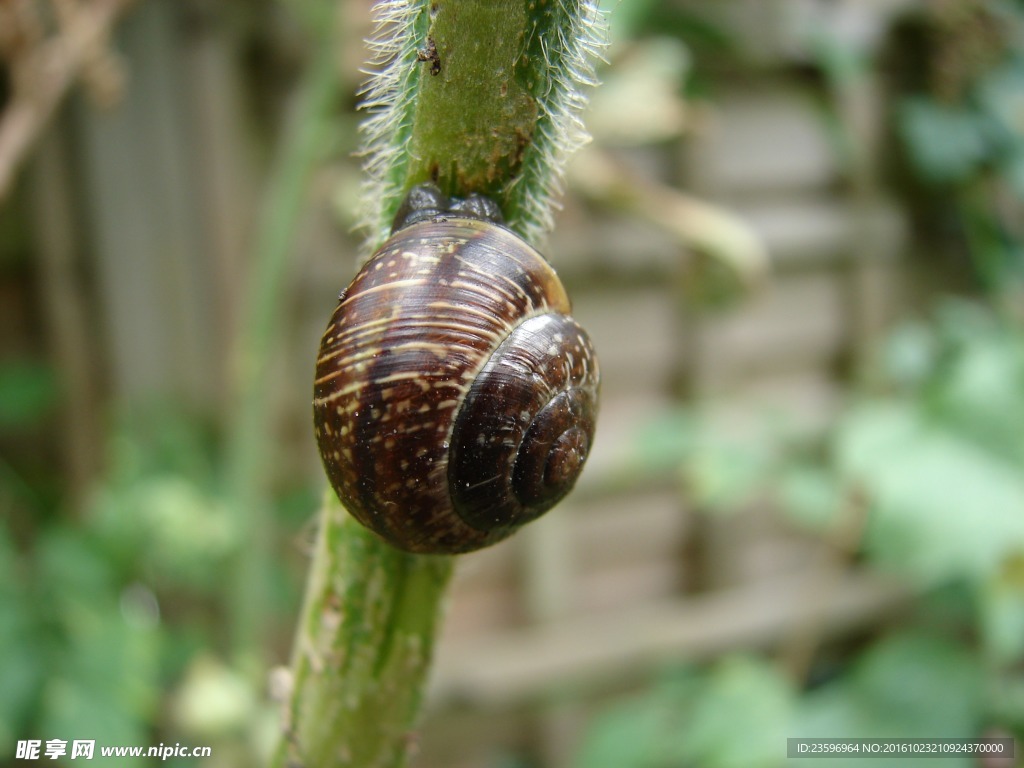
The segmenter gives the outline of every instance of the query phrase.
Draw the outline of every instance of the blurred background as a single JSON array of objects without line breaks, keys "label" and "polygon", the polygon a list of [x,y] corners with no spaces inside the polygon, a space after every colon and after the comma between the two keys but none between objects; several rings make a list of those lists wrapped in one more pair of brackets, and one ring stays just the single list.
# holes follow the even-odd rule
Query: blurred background
[{"label": "blurred background", "polygon": [[[1024,4],[1005,0],[633,0],[609,4],[612,43],[586,121],[595,141],[573,159],[556,228],[546,247],[602,357],[602,410],[595,451],[575,493],[560,508],[507,542],[459,561],[414,765],[424,768],[781,767],[788,737],[1024,737]],[[13,764],[18,739],[95,738],[98,744],[212,745],[204,766],[249,766],[266,754],[275,729],[275,669],[287,663],[324,481],[311,435],[311,382],[318,337],[360,258],[357,105],[371,3],[319,0],[9,0],[0,9],[0,764]],[[943,765],[990,767],[1016,764],[962,756]]]}]

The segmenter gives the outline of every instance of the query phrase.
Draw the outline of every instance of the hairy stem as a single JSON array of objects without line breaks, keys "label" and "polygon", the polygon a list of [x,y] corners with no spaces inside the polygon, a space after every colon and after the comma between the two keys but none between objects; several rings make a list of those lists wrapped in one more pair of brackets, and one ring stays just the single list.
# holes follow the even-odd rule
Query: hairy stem
[{"label": "hairy stem", "polygon": [[275,766],[359,766],[365,768],[403,765],[412,742],[410,730],[419,708],[430,663],[441,601],[455,561],[449,557],[408,555],[387,545],[348,516],[332,494],[324,506],[317,549],[315,553],[300,622],[292,673],[293,694],[286,708]]},{"label": "hairy stem", "polygon": [[[552,202],[568,154],[585,139],[578,114],[584,100],[576,86],[592,80],[591,61],[599,31],[597,7],[581,0],[383,0],[377,4],[380,31],[374,42],[376,72],[366,90],[365,155],[370,182],[364,197],[372,207],[364,214],[370,248],[379,246],[407,189],[430,178],[450,194],[485,193],[500,204],[510,225],[531,240],[549,226]],[[353,521],[332,497],[325,507],[293,654],[292,685],[274,766],[389,768],[405,765],[428,673],[441,605],[454,560],[446,556],[412,555],[397,551]]]},{"label": "hairy stem", "polygon": [[369,178],[368,199],[373,207],[365,216],[373,247],[384,237],[404,192],[415,184],[432,179],[448,194],[485,193],[502,207],[508,225],[533,243],[551,227],[551,212],[568,156],[587,140],[579,114],[586,101],[579,87],[594,84],[593,63],[603,35],[602,19],[594,3],[583,0],[488,0],[447,0],[443,2],[381,2],[380,34],[376,43],[378,74],[367,86],[365,105],[372,115],[363,126]]}]

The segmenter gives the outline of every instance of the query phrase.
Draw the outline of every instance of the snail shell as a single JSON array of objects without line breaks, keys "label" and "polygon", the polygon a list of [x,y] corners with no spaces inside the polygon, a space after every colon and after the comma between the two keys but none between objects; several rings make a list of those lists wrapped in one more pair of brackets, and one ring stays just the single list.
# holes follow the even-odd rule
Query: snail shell
[{"label": "snail shell", "polygon": [[328,478],[344,505],[359,521],[402,550],[423,553],[461,553],[494,544],[552,507],[571,490],[587,457],[594,436],[599,378],[598,364],[587,332],[570,317],[570,300],[552,268],[538,252],[498,222],[493,202],[477,196],[449,203],[432,185],[414,188],[397,216],[392,236],[361,269],[341,297],[321,342],[314,389],[314,429]]}]

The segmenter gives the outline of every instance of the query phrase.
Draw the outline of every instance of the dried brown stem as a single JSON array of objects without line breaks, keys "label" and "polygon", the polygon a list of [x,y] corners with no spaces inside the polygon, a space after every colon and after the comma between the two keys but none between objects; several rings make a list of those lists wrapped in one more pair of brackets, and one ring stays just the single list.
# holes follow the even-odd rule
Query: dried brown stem
[{"label": "dried brown stem", "polygon": [[809,584],[805,602],[808,609],[803,621],[794,624],[789,637],[780,654],[781,665],[788,672],[790,679],[799,685],[805,684],[816,653],[826,635],[824,628],[828,609],[864,537],[868,516],[868,501],[860,489],[851,489],[843,500],[833,528],[821,543],[820,562],[817,569],[819,577]]},{"label": "dried brown stem", "polygon": [[570,180],[576,190],[589,197],[641,217],[670,234],[684,246],[696,252],[714,257],[729,267],[746,287],[755,287],[763,282],[770,268],[770,258],[757,234],[737,216],[724,209],[631,171],[611,154],[589,146],[570,168]]},{"label": "dried brown stem", "polygon": [[[70,86],[81,74],[89,74],[91,81],[97,81],[97,72],[110,70],[111,57],[106,51],[105,42],[110,30],[132,0],[91,0],[91,2],[57,3],[60,30],[42,42],[23,39],[12,42],[5,52],[13,49],[10,63],[13,87],[12,98],[0,117],[0,203],[6,198],[19,167],[39,137]],[[116,80],[99,77],[102,82],[109,83]]]}]

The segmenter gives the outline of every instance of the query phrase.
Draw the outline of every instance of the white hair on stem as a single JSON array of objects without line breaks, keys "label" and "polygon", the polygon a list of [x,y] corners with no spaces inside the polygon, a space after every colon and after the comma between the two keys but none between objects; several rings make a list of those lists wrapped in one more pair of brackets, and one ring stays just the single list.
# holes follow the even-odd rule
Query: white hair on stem
[{"label": "white hair on stem", "polygon": [[[510,227],[534,244],[552,228],[554,208],[563,189],[564,171],[569,157],[590,139],[580,116],[587,102],[583,89],[597,84],[595,64],[606,44],[606,21],[595,0],[558,0],[545,16],[553,21],[537,42],[541,53],[536,72],[537,123],[517,175],[506,184],[502,206]],[[418,82],[422,69],[416,55],[425,43],[429,25],[430,0],[382,0],[375,5],[375,31],[368,43],[371,55],[360,106],[367,114],[360,127],[363,138],[360,153],[366,174],[361,197],[363,208],[360,219],[367,226],[367,245],[372,248],[388,235],[391,215],[405,189]]]},{"label": "white hair on stem", "polygon": [[407,55],[417,47],[415,26],[420,10],[419,4],[408,0],[382,0],[375,5],[375,32],[367,42],[371,57],[368,67],[362,71],[369,76],[360,93],[360,107],[367,115],[359,126],[364,138],[359,154],[363,158],[366,176],[361,197],[362,209],[359,219],[368,228],[367,237],[371,247],[388,235],[389,223],[386,219],[385,203],[402,193],[399,170],[407,164],[402,157],[405,147],[401,137],[410,131],[418,73],[415,56]]}]

